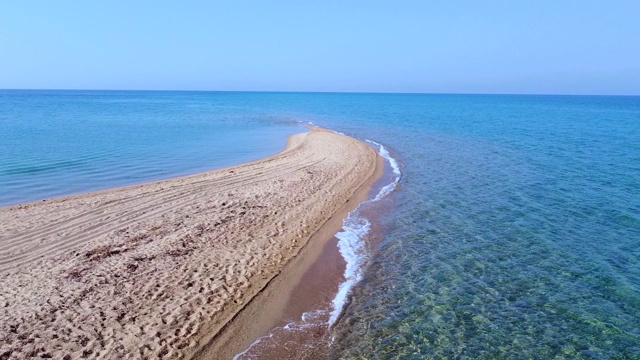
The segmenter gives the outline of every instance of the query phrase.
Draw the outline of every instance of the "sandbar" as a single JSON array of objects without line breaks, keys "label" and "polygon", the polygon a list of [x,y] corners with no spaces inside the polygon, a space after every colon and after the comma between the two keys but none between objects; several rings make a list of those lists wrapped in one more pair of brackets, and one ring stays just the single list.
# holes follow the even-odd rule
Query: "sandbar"
[{"label": "sandbar", "polygon": [[380,160],[376,152],[364,143],[349,137],[315,128],[310,132],[292,136],[284,152],[259,161],[196,175],[32,203],[0,208],[0,334],[0,359],[37,357],[68,358],[189,358],[202,352],[254,298],[260,294],[306,246],[326,223],[339,223],[335,216],[380,170]]}]

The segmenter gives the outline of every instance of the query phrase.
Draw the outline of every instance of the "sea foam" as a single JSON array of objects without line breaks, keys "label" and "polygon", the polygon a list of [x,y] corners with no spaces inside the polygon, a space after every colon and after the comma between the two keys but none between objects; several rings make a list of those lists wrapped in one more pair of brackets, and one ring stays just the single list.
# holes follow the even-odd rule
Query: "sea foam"
[{"label": "sea foam", "polygon": [[338,292],[332,302],[333,307],[329,320],[329,326],[333,326],[342,313],[350,291],[361,279],[364,271],[364,267],[369,257],[365,250],[365,237],[369,234],[371,227],[370,221],[360,214],[360,209],[364,205],[381,200],[394,190],[400,180],[401,176],[400,166],[396,159],[392,157],[386,148],[382,145],[376,142],[369,140],[365,140],[369,143],[379,147],[379,154],[389,162],[395,176],[392,182],[382,187],[375,197],[362,203],[353,211],[349,214],[343,223],[343,230],[337,233],[336,236],[339,240],[338,245],[339,250],[346,262],[346,266],[344,274],[345,280],[340,286]]}]

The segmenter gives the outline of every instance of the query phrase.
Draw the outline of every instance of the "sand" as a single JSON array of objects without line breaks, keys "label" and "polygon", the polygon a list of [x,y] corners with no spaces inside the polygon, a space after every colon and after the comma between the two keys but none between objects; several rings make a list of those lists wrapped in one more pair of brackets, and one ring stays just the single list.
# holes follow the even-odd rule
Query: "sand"
[{"label": "sand", "polygon": [[379,160],[374,150],[362,142],[318,129],[291,137],[286,150],[270,158],[236,167],[192,176],[0,209],[0,359],[37,357],[68,358],[189,358],[199,353],[246,307],[303,250],[311,237],[341,209],[375,175]]},{"label": "sand", "polygon": [[[323,333],[304,334],[312,336],[302,339],[280,338],[269,341],[270,345],[276,345],[278,349],[270,349],[268,353],[259,352],[256,358],[265,360],[302,359],[289,347],[283,346],[278,341],[296,341],[300,350],[308,350],[309,345],[322,353],[320,357],[303,357],[307,359],[327,359],[328,355],[322,352],[330,340],[327,336],[329,313],[333,307],[331,303],[344,279],[345,262],[338,250],[335,234],[341,230],[345,218],[364,201],[369,199],[370,193],[376,183],[381,180],[385,169],[385,162],[381,156],[377,156],[377,164],[374,172],[342,207],[337,210],[310,238],[306,244],[295,257],[291,258],[276,277],[259,293],[220,331],[203,344],[193,358],[197,360],[231,359],[237,354],[247,350],[256,339],[265,336],[270,336],[274,328],[300,320],[304,311],[327,311],[325,318],[327,323],[322,326],[313,328]],[[319,344],[314,342],[327,340],[327,344]],[[330,264],[338,262],[337,266]]]}]

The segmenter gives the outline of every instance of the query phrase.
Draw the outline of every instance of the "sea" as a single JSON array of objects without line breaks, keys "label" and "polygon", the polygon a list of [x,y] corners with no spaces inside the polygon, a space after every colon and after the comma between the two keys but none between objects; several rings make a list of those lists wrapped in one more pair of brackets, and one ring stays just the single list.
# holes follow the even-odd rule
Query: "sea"
[{"label": "sea", "polygon": [[[366,204],[348,216],[336,243],[346,263],[344,279],[322,321],[327,323],[326,347],[320,357],[335,359],[640,359],[640,96],[609,96],[210,92],[134,91],[64,91],[0,90],[0,207],[157,180],[231,166],[272,155],[284,149],[288,137],[313,124],[366,141],[386,158],[387,173]],[[237,358],[252,358],[250,349]]]}]

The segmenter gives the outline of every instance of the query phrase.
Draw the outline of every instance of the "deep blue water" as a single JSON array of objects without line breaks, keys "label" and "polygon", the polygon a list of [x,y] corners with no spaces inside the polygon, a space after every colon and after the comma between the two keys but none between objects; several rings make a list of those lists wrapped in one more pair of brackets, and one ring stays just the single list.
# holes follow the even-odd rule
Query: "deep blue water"
[{"label": "deep blue water", "polygon": [[272,153],[284,147],[287,135],[301,130],[299,122],[309,122],[384,144],[402,164],[403,176],[382,221],[384,240],[374,254],[363,280],[354,288],[351,302],[336,327],[331,357],[349,359],[531,359],[640,359],[640,97],[250,93],[111,92],[33,93],[1,92],[0,101],[0,197],[5,203],[42,198],[68,192],[58,184],[70,184],[73,192],[224,166]]}]

